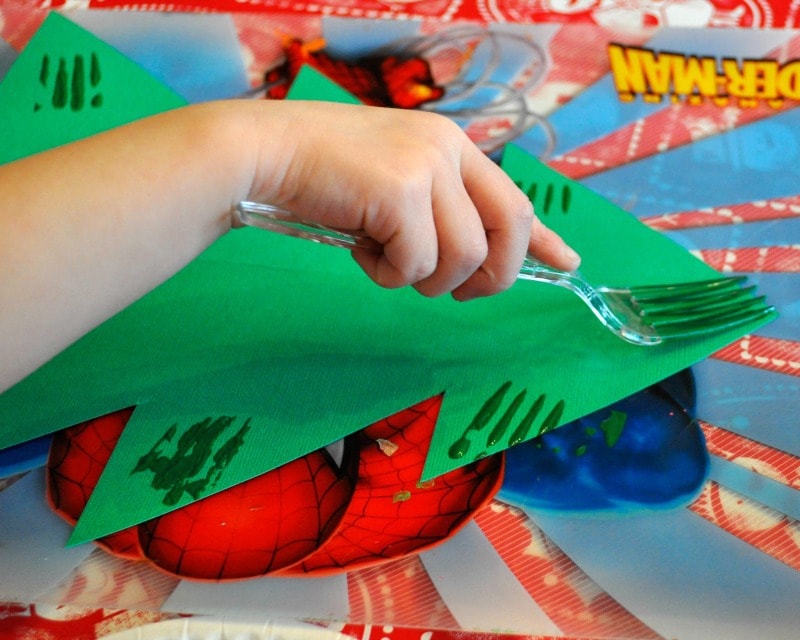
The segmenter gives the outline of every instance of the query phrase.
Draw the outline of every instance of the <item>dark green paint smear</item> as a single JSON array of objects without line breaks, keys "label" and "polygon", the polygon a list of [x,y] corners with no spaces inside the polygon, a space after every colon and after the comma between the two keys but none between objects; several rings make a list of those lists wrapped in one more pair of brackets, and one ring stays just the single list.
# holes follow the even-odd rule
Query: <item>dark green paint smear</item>
[{"label": "dark green paint smear", "polygon": [[79,111],[83,109],[85,101],[85,79],[84,60],[82,56],[76,55],[73,62],[72,80],[70,106],[73,111]]},{"label": "dark green paint smear", "polygon": [[564,411],[565,405],[565,401],[560,400],[553,408],[544,420],[539,433],[541,435],[553,430],[559,423]]},{"label": "dark green paint smear", "polygon": [[99,59],[96,53],[92,53],[90,57],[90,82],[92,87],[97,87],[99,84],[102,77],[100,66]]},{"label": "dark green paint smear", "polygon": [[55,84],[52,95],[52,104],[55,109],[63,109],[66,105],[68,100],[69,86],[69,80],[65,61],[62,57],[59,62],[55,78]]},{"label": "dark green paint smear", "polygon": [[[53,86],[49,87],[51,80],[51,59],[50,55],[44,55],[39,69],[39,83],[44,87],[50,89],[50,101],[53,108],[59,110],[68,108],[74,112],[81,112],[89,105],[93,108],[99,108],[103,103],[103,96],[99,91],[90,96],[90,91],[98,88],[102,78],[100,63],[97,53],[93,53],[88,56],[88,65],[86,56],[77,53],[73,58],[71,71],[64,56],[59,58],[57,69],[52,79]],[[42,104],[34,103],[34,111],[38,111],[42,108]]]},{"label": "dark green paint smear", "polygon": [[536,400],[522,420],[517,428],[512,434],[509,440],[509,446],[513,446],[522,442],[527,439],[534,422],[541,410],[544,404],[546,397],[542,393]]},{"label": "dark green paint smear", "polygon": [[166,451],[175,438],[178,428],[177,423],[170,426],[147,453],[139,459],[130,475],[148,471],[154,473],[151,485],[154,489],[165,492],[162,502],[170,506],[179,503],[185,493],[197,500],[216,484],[224,470],[237,454],[244,442],[244,438],[250,427],[250,419],[230,438],[215,449],[218,439],[235,421],[236,417],[222,416],[215,418],[208,417],[190,426],[178,439],[173,453],[169,456]]},{"label": "dark green paint smear", "polygon": [[563,215],[569,212],[572,200],[572,191],[569,184],[561,185],[560,190],[555,183],[548,183],[544,188],[542,202],[537,202],[537,198],[541,192],[539,183],[534,182],[526,187],[519,181],[514,182],[520,189],[524,191],[531,203],[533,204],[537,214],[544,215],[549,215],[554,208],[558,207]]},{"label": "dark green paint smear", "polygon": [[451,459],[458,459],[466,455],[471,443],[467,435],[473,431],[479,431],[484,428],[497,412],[504,398],[510,389],[511,385],[511,381],[505,381],[481,407],[460,437],[452,444],[448,450],[448,454]]},{"label": "dark green paint smear", "polygon": [[552,205],[553,193],[553,184],[548,184],[545,191],[544,204],[544,213],[549,214]]},{"label": "dark green paint smear", "polygon": [[562,185],[562,212],[566,214],[570,210],[571,198],[572,196],[570,187],[567,185]]},{"label": "dark green paint smear", "polygon": [[487,446],[491,447],[497,444],[504,436],[514,416],[518,410],[526,395],[526,390],[523,390],[515,397],[510,405],[491,432],[487,440]]},{"label": "dark green paint smear", "polygon": [[[546,394],[540,394],[514,427],[515,419],[518,415],[527,395],[527,389],[523,389],[515,395],[508,406],[502,413],[486,438],[485,448],[472,459],[477,460],[491,454],[491,449],[501,444],[510,430],[507,446],[514,446],[534,436],[538,436],[552,430],[559,424],[565,409],[565,402],[561,400],[557,402],[542,422],[538,430],[533,432],[534,424],[546,403]],[[512,383],[507,381],[497,389],[483,405],[459,438],[447,449],[451,459],[460,459],[466,455],[472,443],[470,433],[482,430],[500,411],[501,405],[511,389]]]},{"label": "dark green paint smear", "polygon": [[600,427],[604,434],[606,444],[609,448],[614,446],[621,436],[624,429],[627,418],[627,414],[623,412],[612,410],[611,415],[602,422]]},{"label": "dark green paint smear", "polygon": [[39,81],[42,86],[47,86],[48,79],[49,79],[50,59],[48,55],[44,55],[42,59],[42,63],[40,69]]}]

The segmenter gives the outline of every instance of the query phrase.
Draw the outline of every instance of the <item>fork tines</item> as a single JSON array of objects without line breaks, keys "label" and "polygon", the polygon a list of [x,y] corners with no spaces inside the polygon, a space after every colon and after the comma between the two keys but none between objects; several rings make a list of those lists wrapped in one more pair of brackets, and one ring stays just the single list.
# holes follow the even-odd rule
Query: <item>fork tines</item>
[{"label": "fork tines", "polygon": [[695,282],[666,285],[650,285],[631,288],[632,300],[642,319],[662,335],[673,327],[681,333],[690,332],[699,327],[708,328],[723,328],[747,322],[774,312],[774,307],[766,303],[766,296],[755,296],[756,286],[742,286],[747,280],[747,276],[734,276]]}]

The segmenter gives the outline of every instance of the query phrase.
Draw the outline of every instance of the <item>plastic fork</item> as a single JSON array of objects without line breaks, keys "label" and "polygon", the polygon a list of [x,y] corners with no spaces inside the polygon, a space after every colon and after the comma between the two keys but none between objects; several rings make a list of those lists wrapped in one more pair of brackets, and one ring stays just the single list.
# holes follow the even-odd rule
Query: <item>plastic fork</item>
[{"label": "plastic fork", "polygon": [[[670,340],[708,334],[748,323],[774,314],[776,309],[755,293],[755,286],[745,286],[746,276],[727,276],[701,281],[624,288],[592,285],[577,272],[565,272],[551,267],[527,256],[517,278],[560,286],[576,294],[591,310],[604,326],[620,338],[630,343],[643,346],[655,345]],[[299,218],[290,212],[271,205],[242,201],[234,212],[242,224],[326,244],[351,249],[358,248],[378,252],[381,246],[373,239],[361,233],[331,228]]]}]

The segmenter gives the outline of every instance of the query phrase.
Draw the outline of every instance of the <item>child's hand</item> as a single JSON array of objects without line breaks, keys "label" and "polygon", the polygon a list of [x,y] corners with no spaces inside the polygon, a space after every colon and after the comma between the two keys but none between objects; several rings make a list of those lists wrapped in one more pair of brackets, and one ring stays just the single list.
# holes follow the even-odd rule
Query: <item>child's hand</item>
[{"label": "child's hand", "polygon": [[233,206],[245,199],[276,205],[331,227],[365,231],[385,248],[380,256],[357,250],[353,255],[373,281],[390,288],[410,284],[429,297],[450,292],[459,300],[498,292],[513,283],[526,251],[554,266],[572,270],[578,261],[558,238],[534,218],[526,196],[448,120],[428,113],[315,103],[238,100],[178,109],[1,166],[0,185],[4,206],[0,214],[0,308],[14,311],[0,314],[0,393],[79,337],[175,273],[231,227]]},{"label": "child's hand", "polygon": [[[430,113],[332,104],[290,102],[258,105],[256,131],[261,131],[256,176],[248,198],[287,208],[302,217],[328,226],[363,231],[383,245],[382,255],[358,250],[352,255],[376,283],[389,288],[411,285],[428,297],[451,292],[459,300],[494,294],[512,285],[527,251],[556,267],[570,270],[578,267],[578,257],[534,216],[530,202],[498,166],[486,157],[451,120]],[[276,119],[286,121],[276,138]],[[257,119],[270,118],[260,128]]]}]

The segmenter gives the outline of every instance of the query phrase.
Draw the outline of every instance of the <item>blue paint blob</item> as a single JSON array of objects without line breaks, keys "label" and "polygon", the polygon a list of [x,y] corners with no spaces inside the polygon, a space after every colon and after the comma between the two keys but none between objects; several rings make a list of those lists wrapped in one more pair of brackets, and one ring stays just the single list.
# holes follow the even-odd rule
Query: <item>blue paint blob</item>
[{"label": "blue paint blob", "polygon": [[687,370],[645,390],[544,435],[507,450],[505,479],[498,497],[505,502],[534,510],[575,514],[618,514],[672,508],[685,505],[697,496],[708,474],[709,458],[701,428],[693,419],[695,400],[693,378]]}]

